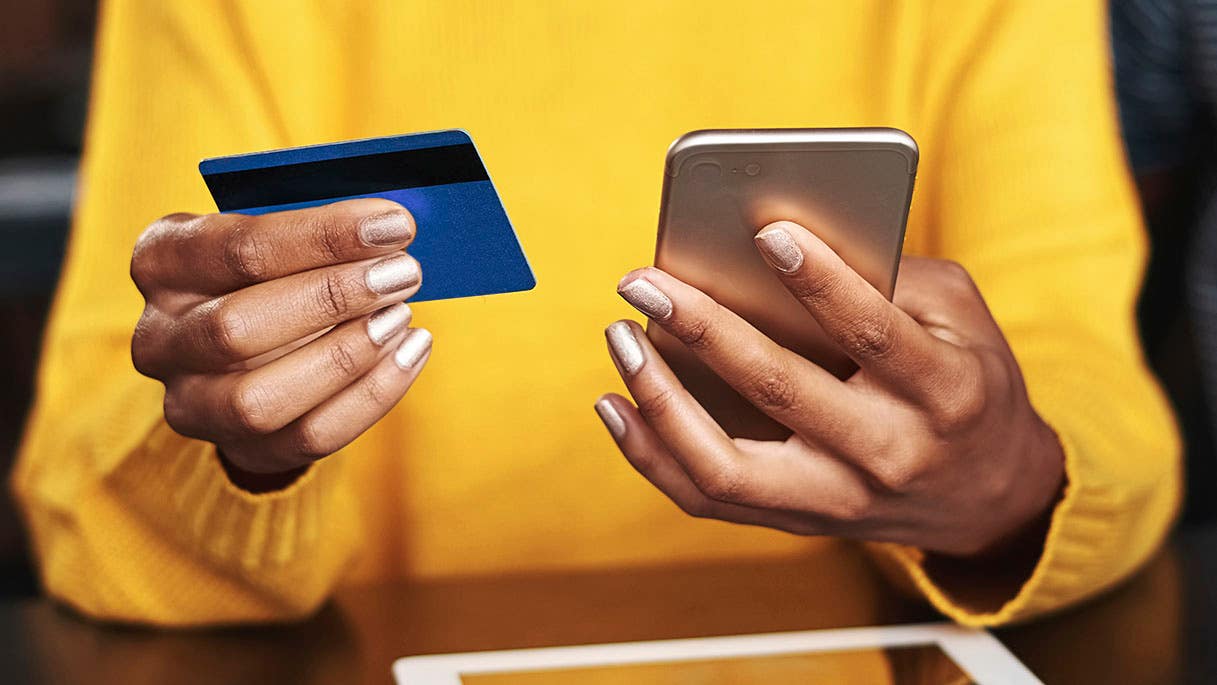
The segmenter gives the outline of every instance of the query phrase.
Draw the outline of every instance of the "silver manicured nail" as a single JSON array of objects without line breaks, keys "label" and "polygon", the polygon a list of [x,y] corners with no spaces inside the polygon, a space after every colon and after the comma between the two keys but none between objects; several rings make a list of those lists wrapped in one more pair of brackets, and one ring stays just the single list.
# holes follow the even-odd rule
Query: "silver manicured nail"
[{"label": "silver manicured nail", "polygon": [[766,260],[775,268],[786,273],[794,273],[803,263],[803,253],[793,238],[784,228],[774,227],[761,232],[755,236],[755,241]]},{"label": "silver manicured nail", "polygon": [[618,292],[626,301],[648,317],[658,320],[664,320],[671,316],[673,308],[670,298],[651,282],[643,278],[638,278],[619,288]]},{"label": "silver manicured nail", "polygon": [[374,313],[367,321],[367,332],[371,340],[377,345],[382,345],[408,325],[412,318],[411,308],[404,303],[397,303]]},{"label": "silver manicured nail", "polygon": [[394,355],[394,360],[397,365],[404,370],[409,370],[416,366],[428,352],[432,344],[432,334],[426,329],[417,328],[410,331],[400,345]]},{"label": "silver manicured nail", "polygon": [[594,407],[597,413],[614,439],[619,441],[624,438],[626,430],[626,425],[623,419],[611,402],[606,398],[601,398],[595,403]]},{"label": "silver manicured nail", "polygon": [[609,326],[606,330],[606,337],[613,357],[622,371],[628,375],[635,375],[642,367],[645,360],[641,346],[636,338],[632,329],[627,322],[619,321]]},{"label": "silver manicured nail", "polygon": [[380,261],[370,267],[366,275],[366,285],[374,292],[380,294],[388,294],[403,290],[420,282],[420,275],[417,262],[406,254],[398,254]]},{"label": "silver manicured nail", "polygon": [[413,232],[412,222],[405,213],[399,211],[372,216],[365,219],[359,224],[359,235],[364,244],[372,246],[390,246],[405,242],[410,238]]}]

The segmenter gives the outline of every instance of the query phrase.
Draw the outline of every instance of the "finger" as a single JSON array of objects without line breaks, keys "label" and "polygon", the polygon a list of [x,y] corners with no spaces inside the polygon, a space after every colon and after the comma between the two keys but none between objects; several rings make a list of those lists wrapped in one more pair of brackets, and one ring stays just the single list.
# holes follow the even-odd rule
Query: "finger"
[{"label": "finger", "polygon": [[[174,336],[182,334],[176,317],[149,305],[142,316],[132,337],[132,361],[137,371],[144,375],[161,380],[167,380],[179,375],[183,371],[181,360],[177,357],[179,345]],[[281,346],[228,366],[227,371],[243,371],[258,368],[292,352],[329,332],[330,328],[324,328]]]},{"label": "finger", "polygon": [[[718,501],[764,508],[806,510],[832,498],[825,488],[831,488],[833,481],[816,478],[818,465],[776,448],[772,454],[743,453],[684,388],[647,339],[641,328],[633,322],[618,321],[606,330],[610,352],[642,416],[701,492]],[[783,443],[767,443],[776,446]]]},{"label": "finger", "polygon": [[166,351],[177,366],[202,371],[224,369],[341,322],[366,314],[391,303],[407,299],[416,292],[422,280],[418,263],[404,252],[389,256],[314,270],[251,286],[200,305],[175,324],[173,343]]},{"label": "finger", "polygon": [[857,441],[871,430],[866,405],[853,389],[822,368],[777,344],[738,316],[695,288],[658,269],[647,268],[627,274],[617,289],[621,296],[680,341],[754,406],[791,429],[835,449]]},{"label": "finger", "polygon": [[[870,491],[858,477],[840,464],[831,460],[804,459],[798,460],[808,473],[815,470],[822,487],[806,489],[801,500],[793,506],[765,508],[723,502],[707,496],[692,480],[668,447],[634,407],[622,397],[610,394],[603,397],[596,403],[596,410],[631,465],[686,512],[696,517],[711,517],[738,523],[767,526],[802,535],[859,535],[871,530],[867,517],[872,514]],[[774,452],[786,449],[786,445],[769,442],[743,441],[746,453],[772,459]]]},{"label": "finger", "polygon": [[402,302],[337,327],[319,338],[263,366],[245,373],[233,373],[218,377],[206,375],[193,376],[175,381],[166,392],[166,419],[181,433],[214,441],[241,439],[275,432],[362,377],[381,359],[392,350],[411,320],[410,308]]},{"label": "finger", "polygon": [[182,214],[167,216],[145,232],[136,248],[132,268],[137,284],[153,280],[164,287],[206,295],[219,295],[253,284],[321,267],[370,258],[403,249],[411,242],[417,230],[412,215],[398,203],[378,198],[364,198],[315,207],[259,215],[225,214],[199,216]]},{"label": "finger", "polygon": [[765,526],[803,535],[828,534],[827,530],[809,517],[785,511],[759,509],[754,507],[723,502],[710,498],[700,491],[651,427],[642,419],[637,410],[626,399],[616,395],[605,395],[596,402],[595,409],[628,461],[639,473],[689,515],[700,518],[713,518],[736,523]]},{"label": "finger", "polygon": [[978,288],[964,267],[952,261],[917,257],[904,257],[901,261],[899,280],[892,301],[915,320],[921,327],[934,336],[957,345],[965,345],[992,338],[999,329]]},{"label": "finger", "polygon": [[949,358],[951,348],[927,333],[910,317],[890,302],[844,262],[833,250],[807,230],[791,222],[782,221],[768,225],[757,234],[755,241],[761,253],[786,286],[813,316],[833,341],[874,379],[895,390],[915,389],[918,382],[951,372]]},{"label": "finger", "polygon": [[428,330],[415,328],[409,331],[395,350],[360,379],[282,429],[270,435],[231,447],[225,446],[225,455],[244,470],[255,472],[282,472],[308,464],[332,454],[348,444],[386,415],[407,392],[430,357],[432,337]]}]

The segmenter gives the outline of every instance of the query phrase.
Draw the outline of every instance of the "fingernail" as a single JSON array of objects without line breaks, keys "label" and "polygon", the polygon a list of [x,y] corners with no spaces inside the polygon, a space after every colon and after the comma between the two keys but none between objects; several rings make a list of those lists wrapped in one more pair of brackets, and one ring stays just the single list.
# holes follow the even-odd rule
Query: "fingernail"
[{"label": "fingernail", "polygon": [[404,303],[397,303],[374,313],[367,321],[367,332],[371,340],[377,345],[382,345],[408,325],[412,318],[411,308]]},{"label": "fingernail", "polygon": [[407,215],[401,212],[391,212],[368,217],[359,224],[359,234],[361,239],[366,245],[375,246],[389,246],[405,242],[410,238],[413,232],[412,224]]},{"label": "fingernail", "polygon": [[626,430],[626,425],[623,419],[611,402],[606,398],[601,398],[595,403],[594,407],[597,413],[614,439],[619,441],[624,438]]},{"label": "fingernail", "polygon": [[754,239],[763,256],[770,265],[779,270],[786,273],[794,273],[803,263],[804,258],[801,250],[793,238],[785,229],[778,227],[771,227],[757,234]]},{"label": "fingernail", "polygon": [[634,375],[641,369],[644,363],[643,351],[632,329],[627,322],[619,321],[609,326],[606,330],[606,336],[612,356],[622,371],[628,375]]},{"label": "fingernail", "polygon": [[636,278],[618,289],[619,294],[629,303],[648,317],[658,320],[664,320],[671,316],[673,309],[672,301],[656,286],[644,278]]},{"label": "fingernail", "polygon": [[416,328],[409,332],[395,353],[394,360],[397,365],[404,370],[410,370],[420,362],[432,346],[432,334],[426,329]]},{"label": "fingernail", "polygon": [[387,294],[399,291],[414,285],[420,281],[420,275],[417,262],[405,254],[399,254],[380,261],[373,265],[366,274],[366,283],[371,290],[379,294]]}]

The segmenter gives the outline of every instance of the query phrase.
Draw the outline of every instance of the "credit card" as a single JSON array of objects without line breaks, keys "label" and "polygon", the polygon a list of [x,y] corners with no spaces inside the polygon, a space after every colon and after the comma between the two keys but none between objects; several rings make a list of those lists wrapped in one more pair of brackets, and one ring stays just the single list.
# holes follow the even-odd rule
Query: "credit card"
[{"label": "credit card", "polygon": [[536,285],[535,277],[488,172],[467,131],[446,130],[217,157],[202,161],[198,167],[220,211],[254,215],[321,205],[348,199],[372,197],[386,198],[405,206],[413,215],[419,231],[407,251],[422,265],[423,283],[411,302],[478,296],[528,290]]}]

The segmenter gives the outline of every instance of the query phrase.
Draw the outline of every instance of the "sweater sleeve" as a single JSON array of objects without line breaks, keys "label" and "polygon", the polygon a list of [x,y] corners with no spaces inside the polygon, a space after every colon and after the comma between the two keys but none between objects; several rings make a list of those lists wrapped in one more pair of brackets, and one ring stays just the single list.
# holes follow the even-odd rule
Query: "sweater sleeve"
[{"label": "sweater sleeve", "polygon": [[932,66],[939,111],[933,146],[922,154],[933,166],[921,201],[929,203],[935,255],[958,260],[971,272],[1020,362],[1033,405],[1058,434],[1065,456],[1066,487],[1053,512],[1041,553],[1031,572],[1002,587],[978,577],[937,579],[918,550],[888,545],[881,550],[940,611],[965,624],[992,625],[1021,620],[1066,606],[1106,589],[1135,571],[1158,548],[1173,520],[1180,496],[1180,445],[1167,403],[1143,361],[1135,327],[1134,308],[1147,246],[1119,141],[1108,56],[1104,2],[999,2],[975,17],[930,23],[927,38],[946,62]]},{"label": "sweater sleeve", "polygon": [[204,156],[271,147],[286,142],[271,97],[261,81],[235,6],[226,3],[114,2],[105,4],[99,33],[90,118],[76,215],[63,275],[45,339],[37,398],[11,484],[31,532],[42,584],[51,595],[89,615],[107,619],[177,625],[283,619],[308,613],[322,602],[351,559],[358,535],[351,494],[337,459],[322,461],[286,490],[257,495],[236,488],[227,479],[212,445],[178,436],[163,421],[161,384],[136,374],[129,357],[130,336],[143,304],[127,273],[135,238],[149,222],[172,211],[214,211],[195,166]]}]

